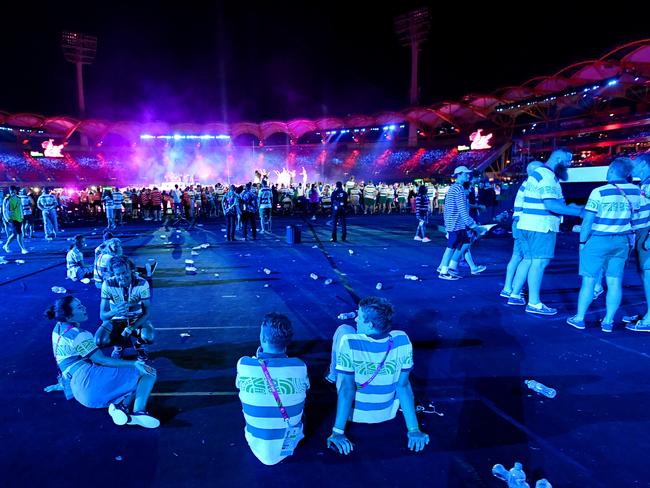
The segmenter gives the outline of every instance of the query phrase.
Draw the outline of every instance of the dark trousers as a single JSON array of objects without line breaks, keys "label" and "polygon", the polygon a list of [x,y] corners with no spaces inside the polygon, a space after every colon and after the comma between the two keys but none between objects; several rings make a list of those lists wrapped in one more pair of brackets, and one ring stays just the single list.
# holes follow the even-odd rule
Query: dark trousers
[{"label": "dark trousers", "polygon": [[343,241],[346,241],[347,231],[346,216],[345,209],[334,209],[332,213],[333,226],[332,233],[332,239],[337,241],[337,225],[340,219],[342,228],[341,235]]},{"label": "dark trousers", "polygon": [[252,238],[256,240],[256,214],[252,212],[242,212],[242,216],[241,218],[243,230],[243,234],[244,238],[247,238],[247,231],[249,220],[251,224],[252,234]]},{"label": "dark trousers", "polygon": [[227,227],[227,239],[228,241],[235,240],[235,232],[237,220],[237,214],[235,213],[230,214],[230,213],[226,215]]}]

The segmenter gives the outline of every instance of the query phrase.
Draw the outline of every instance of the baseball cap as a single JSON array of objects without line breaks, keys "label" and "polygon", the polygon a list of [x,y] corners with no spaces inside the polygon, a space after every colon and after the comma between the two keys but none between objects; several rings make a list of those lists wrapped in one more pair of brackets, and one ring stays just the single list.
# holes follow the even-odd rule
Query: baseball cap
[{"label": "baseball cap", "polygon": [[459,166],[454,170],[453,175],[456,175],[462,173],[472,173],[472,170],[471,170],[465,166]]}]

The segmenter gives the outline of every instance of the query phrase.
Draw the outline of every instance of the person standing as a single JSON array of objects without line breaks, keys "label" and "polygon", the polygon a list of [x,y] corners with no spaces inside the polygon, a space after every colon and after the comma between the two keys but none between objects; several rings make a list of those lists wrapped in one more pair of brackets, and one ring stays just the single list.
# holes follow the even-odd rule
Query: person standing
[{"label": "person standing", "polygon": [[115,224],[119,225],[123,225],[123,210],[124,196],[117,187],[112,191],[112,196],[114,204],[114,220]]},{"label": "person standing", "polygon": [[56,210],[57,212],[58,203],[55,194],[46,188],[44,188],[42,193],[37,200],[37,207],[41,210],[43,219],[45,236],[46,240],[50,240],[55,239],[58,231],[58,220]]},{"label": "person standing", "polygon": [[226,218],[227,224],[227,241],[236,241],[235,232],[238,218],[241,212],[240,205],[240,197],[235,191],[235,185],[231,184],[228,193],[225,194],[222,201],[223,212]]},{"label": "person standing", "polygon": [[524,284],[524,278],[515,276],[512,293],[508,301],[509,305],[526,305],[526,313],[548,316],[557,314],[557,309],[546,306],[540,299],[540,293],[544,272],[554,255],[556,236],[559,231],[561,215],[581,216],[583,210],[582,206],[565,203],[560,182],[568,179],[567,168],[571,165],[572,153],[565,149],[554,150],[545,165],[536,169],[526,182],[522,212],[517,226],[520,232],[524,258],[532,260],[528,274],[529,299],[527,304],[520,294]]},{"label": "person standing", "polygon": [[459,261],[467,249],[462,247],[470,242],[468,229],[475,230],[479,228],[476,223],[469,215],[469,206],[464,184],[470,180],[473,171],[465,166],[459,166],[454,171],[455,183],[451,185],[445,195],[444,206],[444,220],[448,238],[447,246],[438,268],[440,279],[451,281],[459,279],[456,272]]},{"label": "person standing", "polygon": [[20,199],[17,195],[18,188],[15,186],[11,186],[7,205],[3,205],[8,212],[9,213],[5,217],[8,223],[9,231],[11,232],[3,248],[6,253],[10,253],[9,245],[15,238],[21,250],[21,254],[27,254],[28,252],[24,246],[22,228],[23,215],[22,210],[22,204]]},{"label": "person standing", "polygon": [[[525,259],[523,253],[520,234],[517,225],[522,212],[523,206],[525,186],[525,182],[520,185],[515,197],[512,222],[513,251],[510,260],[507,265],[505,281],[504,286],[499,295],[504,298],[509,298],[512,292],[513,282],[516,274],[519,274],[521,281],[525,280],[531,263],[531,259]],[[532,161],[527,166],[527,173],[529,176],[538,168],[544,164],[539,161]]]},{"label": "person standing", "polygon": [[262,181],[260,190],[258,196],[258,205],[260,216],[260,221],[261,233],[271,232],[271,224],[273,201],[274,203],[273,193],[272,189],[268,187],[267,179],[265,177]]},{"label": "person standing", "polygon": [[258,211],[257,204],[258,199],[253,190],[252,189],[252,182],[248,182],[244,190],[241,195],[242,211],[242,228],[244,240],[248,240],[247,233],[248,235],[248,225],[251,224],[252,239],[255,240],[257,231],[256,226],[256,215]]},{"label": "person standing", "polygon": [[114,202],[112,193],[110,189],[104,189],[102,197],[102,201],[104,205],[105,213],[107,220],[107,229],[112,230],[116,228],[115,222],[114,207]]},{"label": "person standing", "polygon": [[34,202],[32,197],[28,193],[27,188],[22,188],[19,195],[21,202],[23,217],[22,229],[23,237],[27,237],[31,239],[33,234],[33,216]]},{"label": "person standing", "polygon": [[592,191],[587,202],[580,233],[579,273],[582,277],[582,283],[579,295],[576,315],[568,318],[567,323],[577,329],[585,329],[585,315],[593,299],[596,280],[600,281],[604,269],[607,284],[606,307],[606,314],[601,323],[601,331],[612,332],[614,317],[622,299],[622,282],[626,260],[634,244],[633,218],[639,209],[641,191],[638,186],[628,182],[633,164],[628,158],[617,158],[610,164],[607,174],[607,184],[596,188]]},{"label": "person standing", "polygon": [[409,375],[413,368],[413,349],[408,336],[402,331],[392,329],[393,306],[386,299],[375,297],[366,297],[359,302],[356,320],[356,332],[341,335],[338,343],[333,344],[336,360],[336,380],[338,394],[336,416],[331,435],[327,438],[327,447],[347,456],[353,449],[353,444],[344,433],[348,421],[371,424],[384,422],[393,419],[401,406],[407,429],[407,444],[409,449],[419,452],[429,443],[429,436],[420,431],[417,418],[413,393],[409,379]]},{"label": "person standing", "polygon": [[418,226],[416,230],[416,234],[413,240],[421,241],[426,243],[431,241],[426,235],[426,224],[428,220],[429,200],[427,189],[427,187],[423,184],[418,187],[418,192],[416,198],[416,217],[418,221]]},{"label": "person standing", "polygon": [[331,196],[332,208],[332,221],[333,227],[332,231],[331,242],[337,242],[337,226],[340,219],[341,224],[341,238],[344,243],[347,239],[347,230],[346,213],[347,209],[348,195],[343,189],[343,185],[341,181],[336,181],[336,188]]},{"label": "person standing", "polygon": [[310,386],[305,363],[301,359],[287,356],[287,348],[293,335],[293,329],[288,317],[278,313],[267,313],[264,318],[260,332],[260,345],[254,357],[245,356],[239,359],[237,366],[236,386],[238,390],[246,425],[244,429],[245,438],[254,455],[265,465],[275,465],[292,454],[298,443],[304,437],[302,418],[307,391]]}]

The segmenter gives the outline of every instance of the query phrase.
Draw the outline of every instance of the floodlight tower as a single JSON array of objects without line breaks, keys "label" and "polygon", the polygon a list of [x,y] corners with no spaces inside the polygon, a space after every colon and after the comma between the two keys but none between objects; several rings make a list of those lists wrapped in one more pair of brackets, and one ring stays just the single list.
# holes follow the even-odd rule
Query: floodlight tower
[{"label": "floodlight tower", "polygon": [[[430,28],[430,17],[428,7],[424,7],[401,15],[395,18],[395,30],[403,47],[411,47],[411,77],[410,102],[412,106],[418,104],[418,54],[422,43],[427,40]],[[414,123],[409,123],[409,131],[408,142],[409,146],[413,146],[417,145],[417,128]]]},{"label": "floodlight tower", "polygon": [[[67,61],[76,64],[76,70],[78,103],[79,115],[81,119],[85,118],[85,103],[83,81],[82,66],[92,64],[96,55],[97,47],[97,37],[84,34],[64,31],[62,33],[61,44],[64,56]],[[82,145],[87,145],[87,138],[82,134]]]}]

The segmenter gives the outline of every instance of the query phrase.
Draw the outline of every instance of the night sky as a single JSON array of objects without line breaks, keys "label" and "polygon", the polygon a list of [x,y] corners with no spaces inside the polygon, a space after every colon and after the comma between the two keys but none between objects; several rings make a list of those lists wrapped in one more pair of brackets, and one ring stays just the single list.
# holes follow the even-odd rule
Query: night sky
[{"label": "night sky", "polygon": [[[61,30],[71,30],[99,36],[96,63],[84,69],[88,118],[116,120],[185,122],[286,120],[299,117],[342,116],[356,113],[371,114],[385,110],[399,110],[409,106],[410,50],[400,46],[392,24],[395,16],[427,2],[319,2],[299,3],[231,1],[227,2],[179,2],[173,7],[164,7],[158,2],[132,2],[138,6],[107,0],[100,2],[50,2],[40,7],[31,3],[13,21],[5,5],[3,28],[4,43],[0,111],[76,116],[75,68],[64,60],[60,45]],[[567,12],[546,2],[528,2],[516,11],[484,6],[473,12],[468,3],[455,2],[453,7],[440,7],[440,2],[429,2],[433,20],[430,35],[421,52],[420,104],[429,104],[446,100],[456,100],[468,93],[487,93],[506,85],[519,84],[534,76],[551,74],[574,62],[599,57],[619,44],[650,37],[646,16],[638,2],[617,2],[615,6],[592,13]],[[585,10],[591,12],[597,3],[585,3]],[[534,14],[524,14],[523,10],[538,9]]]}]

